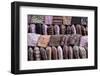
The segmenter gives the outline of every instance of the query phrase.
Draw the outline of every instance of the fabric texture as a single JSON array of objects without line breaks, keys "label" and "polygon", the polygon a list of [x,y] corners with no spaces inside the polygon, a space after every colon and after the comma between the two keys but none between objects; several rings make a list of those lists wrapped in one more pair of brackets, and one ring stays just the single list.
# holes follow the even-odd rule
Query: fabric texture
[{"label": "fabric texture", "polygon": [[48,36],[49,35],[54,35],[54,29],[52,25],[49,25],[47,29]]},{"label": "fabric texture", "polygon": [[41,58],[40,51],[38,47],[34,47],[33,55],[34,55],[36,61],[41,60]]},{"label": "fabric texture", "polygon": [[34,60],[33,53],[33,49],[30,47],[28,50],[28,56],[29,60]]},{"label": "fabric texture", "polygon": [[65,45],[63,48],[63,57],[64,59],[68,59],[68,46]]},{"label": "fabric texture", "polygon": [[62,16],[53,16],[53,20],[52,24],[56,24],[59,25],[63,24],[63,20]]},{"label": "fabric texture", "polygon": [[80,40],[80,46],[84,47],[88,47],[88,36],[82,36]]},{"label": "fabric texture", "polygon": [[35,33],[35,24],[30,24],[29,27],[30,33]]},{"label": "fabric texture", "polygon": [[58,59],[63,59],[63,51],[60,45],[59,47],[58,45],[57,49],[58,55]]},{"label": "fabric texture", "polygon": [[71,46],[70,47],[69,45],[68,50],[69,59],[73,59],[73,50]]},{"label": "fabric texture", "polygon": [[28,15],[28,24],[30,24],[31,23],[32,15]]},{"label": "fabric texture", "polygon": [[86,54],[86,50],[82,47],[80,46],[79,48],[80,58],[82,58],[82,59],[87,57]]},{"label": "fabric texture", "polygon": [[73,45],[79,46],[80,45],[80,41],[81,35],[77,34],[73,35],[70,35],[69,39],[68,40],[69,45],[70,45],[74,46]]},{"label": "fabric texture", "polygon": [[35,15],[28,15],[27,18],[28,23],[27,30],[28,28],[27,35],[27,39],[28,55],[28,59],[29,61],[36,60],[36,61],[41,60],[52,60],[69,59],[81,59],[88,58],[88,18],[86,17],[63,16],[51,16]]},{"label": "fabric texture", "polygon": [[59,25],[54,25],[54,33],[55,35],[59,35],[60,34],[60,30]]},{"label": "fabric texture", "polygon": [[72,32],[71,28],[71,27],[72,26],[68,25],[66,31],[67,34],[71,34],[71,30]]},{"label": "fabric texture", "polygon": [[52,59],[52,51],[51,47],[47,46],[49,47],[46,47],[47,59],[50,60]]},{"label": "fabric texture", "polygon": [[81,27],[82,35],[85,36],[86,35],[86,31],[87,31],[85,27],[82,25]]},{"label": "fabric texture", "polygon": [[45,16],[45,24],[52,24],[53,18],[53,16]]},{"label": "fabric texture", "polygon": [[81,24],[83,25],[87,25],[88,19],[87,17],[81,17]]},{"label": "fabric texture", "polygon": [[70,35],[66,35],[65,38],[66,36],[64,43],[64,45],[68,45],[69,47],[70,43],[70,40],[69,42],[70,38]]},{"label": "fabric texture", "polygon": [[58,58],[57,51],[56,47],[52,46],[52,58],[53,60],[57,60]]},{"label": "fabric texture", "polygon": [[78,46],[74,46],[73,49],[74,58],[77,59],[79,59],[80,58],[79,53],[79,47]]},{"label": "fabric texture", "polygon": [[47,56],[46,51],[44,48],[40,48],[41,59],[43,60],[47,60]]},{"label": "fabric texture", "polygon": [[60,45],[63,46],[64,46],[66,37],[66,35],[62,35],[60,42]]},{"label": "fabric texture", "polygon": [[31,33],[32,30],[30,26],[28,24],[27,28],[29,29],[27,29],[28,31],[26,32]]},{"label": "fabric texture", "polygon": [[38,23],[34,24],[36,25],[35,29],[37,34],[43,34],[42,25],[43,24]]},{"label": "fabric texture", "polygon": [[77,24],[76,27],[76,32],[77,34],[81,34],[82,36],[81,25]]},{"label": "fabric texture", "polygon": [[47,30],[48,26],[44,24],[42,26],[43,35],[47,35]]},{"label": "fabric texture", "polygon": [[28,46],[37,46],[37,43],[40,36],[39,34],[29,33],[28,32],[27,41]]},{"label": "fabric texture", "polygon": [[39,37],[38,44],[37,45],[41,47],[47,47],[50,40],[50,37],[52,36],[48,35],[42,35]]},{"label": "fabric texture", "polygon": [[74,23],[71,27],[71,34],[76,34],[76,29]]},{"label": "fabric texture", "polygon": [[63,16],[63,24],[67,25],[71,25],[71,21],[72,17],[70,16]]},{"label": "fabric texture", "polygon": [[49,46],[59,46],[60,45],[61,35],[51,35],[49,43]]},{"label": "fabric texture", "polygon": [[88,47],[84,47],[84,48],[86,52],[86,58],[88,58]]},{"label": "fabric texture", "polygon": [[66,26],[64,25],[60,25],[60,34],[64,35],[65,33],[66,35]]},{"label": "fabric texture", "polygon": [[43,23],[44,19],[44,16],[37,15],[33,15],[31,18],[31,23]]},{"label": "fabric texture", "polygon": [[88,35],[88,27],[86,25],[86,35]]},{"label": "fabric texture", "polygon": [[71,24],[81,24],[81,17],[72,17],[71,22]]}]

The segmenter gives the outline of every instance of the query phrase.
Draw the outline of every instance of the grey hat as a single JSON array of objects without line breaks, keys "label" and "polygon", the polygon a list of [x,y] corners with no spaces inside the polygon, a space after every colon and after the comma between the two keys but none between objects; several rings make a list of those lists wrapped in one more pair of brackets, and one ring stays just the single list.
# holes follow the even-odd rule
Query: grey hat
[{"label": "grey hat", "polygon": [[73,50],[71,46],[70,47],[69,45],[68,50],[69,59],[73,59]]},{"label": "grey hat", "polygon": [[57,49],[58,55],[58,59],[63,59],[63,52],[61,46],[58,46]]},{"label": "grey hat", "polygon": [[64,35],[66,34],[66,26],[64,25],[60,25],[60,33]]},{"label": "grey hat", "polygon": [[73,35],[75,34],[71,35],[70,36],[68,40],[69,45],[74,45],[79,46],[80,45],[80,41],[81,35],[77,34]]},{"label": "grey hat", "polygon": [[80,41],[80,46],[84,47],[88,47],[88,36],[81,36]]},{"label": "grey hat", "polygon": [[74,46],[73,49],[74,58],[77,59],[79,59],[80,58],[79,53],[79,47],[78,46]]},{"label": "grey hat", "polygon": [[68,59],[68,46],[64,45],[66,46],[63,46],[63,57],[64,59]]},{"label": "grey hat", "polygon": [[60,30],[59,25],[54,25],[54,31],[55,35],[59,35],[60,34]]},{"label": "grey hat", "polygon": [[43,35],[47,35],[47,30],[48,26],[44,24],[42,25]]},{"label": "grey hat", "polygon": [[43,60],[47,60],[47,54],[45,49],[41,47],[40,49],[41,59]]},{"label": "grey hat", "polygon": [[62,47],[65,43],[66,35],[62,35],[61,37],[60,44]]},{"label": "grey hat", "polygon": [[30,24],[29,27],[30,33],[36,33],[35,28],[35,24]]},{"label": "grey hat", "polygon": [[86,31],[87,31],[85,27],[82,25],[81,27],[82,35],[85,36],[86,35]]},{"label": "grey hat", "polygon": [[85,48],[80,46],[79,48],[80,58],[86,58],[86,50],[84,49]]},{"label": "grey hat", "polygon": [[39,34],[30,33],[26,34],[28,35],[27,38],[27,42],[28,46],[37,46],[37,43],[40,36]]},{"label": "grey hat", "polygon": [[76,29],[74,23],[71,27],[71,34],[76,34]]},{"label": "grey hat", "polygon": [[50,60],[52,59],[52,51],[51,47],[47,46],[49,47],[46,47],[47,59]]},{"label": "grey hat", "polygon": [[71,34],[71,27],[72,26],[68,25],[66,31],[67,34]]},{"label": "grey hat", "polygon": [[82,35],[81,29],[81,25],[77,24],[76,27],[76,32],[77,34],[81,34]]},{"label": "grey hat", "polygon": [[41,58],[40,51],[38,47],[34,47],[34,51],[33,52],[35,59],[36,60],[41,60]]},{"label": "grey hat", "polygon": [[28,53],[28,59],[30,60],[34,60],[33,53],[33,49],[30,47],[29,46]]},{"label": "grey hat", "polygon": [[70,41],[69,42],[70,35],[70,33],[68,36],[67,34],[64,42],[64,45],[69,45]]},{"label": "grey hat", "polygon": [[53,60],[57,60],[58,58],[57,50],[56,47],[52,46],[52,58]]}]

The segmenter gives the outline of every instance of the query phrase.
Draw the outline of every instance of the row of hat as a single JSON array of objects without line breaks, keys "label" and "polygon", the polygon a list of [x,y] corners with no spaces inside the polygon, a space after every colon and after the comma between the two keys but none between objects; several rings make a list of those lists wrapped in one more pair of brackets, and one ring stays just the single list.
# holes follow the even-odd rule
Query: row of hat
[{"label": "row of hat", "polygon": [[88,47],[88,36],[83,36],[79,34],[75,34],[69,35],[71,34],[67,35],[43,35],[31,33],[28,33],[27,40],[28,46],[37,46],[41,47],[54,46],[60,46],[58,45],[63,46],[65,45],[70,46],[75,46],[73,45],[79,46]]},{"label": "row of hat", "polygon": [[83,36],[88,34],[88,27],[84,25],[78,25],[80,24],[73,25],[75,24],[71,25],[67,25],[69,26],[63,25],[49,25],[37,23],[36,24],[32,24],[28,25],[28,33],[33,33],[45,35],[57,35],[64,34],[62,35],[71,34],[79,34],[83,35]]},{"label": "row of hat", "polygon": [[88,58],[88,51],[87,53],[88,49],[80,46],[72,46],[74,47],[70,46],[66,46],[60,47],[62,46],[54,47],[55,46],[49,47],[49,46],[45,48],[39,47],[28,47],[28,59],[29,61],[36,60],[36,61],[41,60],[53,60],[68,59],[81,59]]},{"label": "row of hat", "polygon": [[36,23],[49,24],[61,24],[59,25],[63,24],[68,25],[74,24],[78,24],[87,25],[88,21],[88,17],[84,17],[70,16],[51,16],[47,15],[49,16],[45,15],[28,15],[28,24],[32,23]]}]

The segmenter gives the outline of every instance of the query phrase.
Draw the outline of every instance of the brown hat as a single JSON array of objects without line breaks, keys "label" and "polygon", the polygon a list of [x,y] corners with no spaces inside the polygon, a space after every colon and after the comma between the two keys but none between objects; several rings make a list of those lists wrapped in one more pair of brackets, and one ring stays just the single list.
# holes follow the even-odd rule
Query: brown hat
[{"label": "brown hat", "polygon": [[51,35],[49,43],[49,46],[59,46],[60,45],[61,35]]},{"label": "brown hat", "polygon": [[72,26],[68,25],[66,31],[67,34],[71,34],[72,30],[71,31],[71,27]]},{"label": "brown hat", "polygon": [[47,31],[48,35],[54,35],[54,29],[53,25],[49,25],[51,26],[48,26]]},{"label": "brown hat", "polygon": [[64,25],[60,25],[60,33],[64,35],[66,34],[66,26]]},{"label": "brown hat", "polygon": [[48,44],[50,39],[50,35],[42,35],[39,37],[38,44],[37,45],[41,47],[47,47]]},{"label": "brown hat", "polygon": [[58,58],[57,50],[56,47],[52,46],[52,58],[53,60],[57,60]]},{"label": "brown hat", "polygon": [[85,36],[87,31],[85,27],[82,25],[81,27],[82,35]]},{"label": "brown hat", "polygon": [[63,24],[63,20],[62,16],[53,16],[53,24],[55,24],[59,25]]}]

